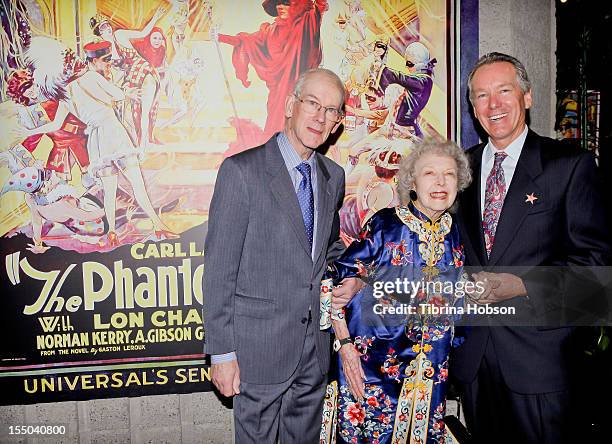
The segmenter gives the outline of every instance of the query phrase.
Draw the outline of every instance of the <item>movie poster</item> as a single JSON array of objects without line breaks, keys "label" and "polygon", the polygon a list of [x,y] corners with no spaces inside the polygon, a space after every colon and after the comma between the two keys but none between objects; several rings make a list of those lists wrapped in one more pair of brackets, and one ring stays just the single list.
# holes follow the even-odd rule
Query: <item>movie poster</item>
[{"label": "movie poster", "polygon": [[0,312],[0,390],[3,405],[211,390],[210,372],[201,348],[207,327],[202,323],[202,275],[208,208],[219,166],[226,157],[265,142],[284,127],[284,102],[300,73],[319,66],[334,70],[346,85],[346,112],[342,133],[326,154],[346,169],[346,198],[341,213],[341,234],[346,244],[357,236],[365,220],[380,209],[398,204],[395,179],[400,161],[420,138],[433,134],[456,139],[454,119],[455,12],[449,0],[245,0],[2,0],[1,17],[0,194],[1,307]]}]

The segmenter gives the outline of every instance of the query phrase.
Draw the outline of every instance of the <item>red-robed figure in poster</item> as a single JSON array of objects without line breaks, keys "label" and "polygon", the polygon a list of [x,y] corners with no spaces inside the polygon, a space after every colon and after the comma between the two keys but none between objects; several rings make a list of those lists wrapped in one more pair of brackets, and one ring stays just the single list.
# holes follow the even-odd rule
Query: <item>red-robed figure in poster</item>
[{"label": "red-robed figure in poster", "polygon": [[262,23],[258,31],[251,33],[240,32],[235,36],[218,34],[218,41],[234,46],[232,60],[237,77],[246,88],[251,84],[248,79],[249,64],[253,66],[257,74],[266,84],[269,90],[267,105],[267,117],[263,136],[265,140],[284,127],[284,104],[286,96],[290,93],[300,73],[312,68],[318,67],[322,59],[322,52],[320,42],[320,30],[322,14],[327,8],[327,0],[265,0],[262,5],[264,9],[269,15],[276,17],[273,23]]}]

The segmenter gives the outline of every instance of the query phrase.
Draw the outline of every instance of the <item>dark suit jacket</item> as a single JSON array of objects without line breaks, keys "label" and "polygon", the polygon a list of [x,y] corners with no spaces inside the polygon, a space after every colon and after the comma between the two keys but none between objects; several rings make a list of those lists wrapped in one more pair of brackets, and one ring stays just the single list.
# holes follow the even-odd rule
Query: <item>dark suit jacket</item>
[{"label": "dark suit jacket", "polygon": [[[551,139],[539,136],[530,129],[504,201],[490,258],[486,256],[482,227],[481,190],[480,180],[482,155],[485,144],[478,145],[469,150],[474,178],[473,183],[461,194],[458,218],[466,255],[466,265],[480,267],[488,271],[499,272],[506,266],[536,267],[533,273],[522,276],[529,297],[517,297],[499,304],[516,307],[522,327],[507,325],[497,319],[490,321],[487,327],[473,327],[468,331],[466,341],[453,353],[451,373],[463,383],[470,383],[477,374],[488,339],[493,343],[505,381],[513,391],[521,393],[542,393],[566,389],[568,382],[568,338],[573,329],[543,322],[548,314],[558,312],[572,295],[565,294],[562,269],[544,269],[543,266],[586,265],[605,265],[609,260],[609,245],[604,213],[597,183],[594,158],[590,153],[567,146]],[[533,204],[526,202],[527,194],[534,194],[537,198]]]},{"label": "dark suit jacket", "polygon": [[317,153],[318,214],[315,258],[313,262],[298,200],[275,136],[264,145],[227,158],[220,167],[210,208],[208,232],[205,247],[204,296],[205,354],[222,354],[236,350],[241,379],[248,383],[267,384],[285,382],[297,368],[305,339],[309,309],[315,326],[315,338],[318,361],[323,373],[328,371],[330,355],[330,333],[318,329],[320,281],[328,259],[333,259],[341,253],[338,212],[344,198],[344,171],[334,162]]}]

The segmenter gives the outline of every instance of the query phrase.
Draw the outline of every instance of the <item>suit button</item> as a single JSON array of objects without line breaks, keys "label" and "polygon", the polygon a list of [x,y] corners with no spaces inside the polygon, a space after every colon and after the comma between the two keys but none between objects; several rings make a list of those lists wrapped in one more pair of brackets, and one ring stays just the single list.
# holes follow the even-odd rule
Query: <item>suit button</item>
[{"label": "suit button", "polygon": [[305,323],[309,320],[305,317],[301,319],[301,323],[303,324],[307,324]]}]

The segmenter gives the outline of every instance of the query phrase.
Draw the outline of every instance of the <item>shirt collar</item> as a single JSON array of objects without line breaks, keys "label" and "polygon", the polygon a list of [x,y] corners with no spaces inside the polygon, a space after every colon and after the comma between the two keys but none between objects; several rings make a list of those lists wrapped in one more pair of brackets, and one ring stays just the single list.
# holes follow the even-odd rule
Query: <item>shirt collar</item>
[{"label": "shirt collar", "polygon": [[[503,150],[507,154],[509,159],[516,164],[520,156],[525,141],[528,133],[528,128],[526,124],[523,132]],[[485,148],[485,160],[487,161],[491,160],[496,152],[501,151],[496,149],[489,138],[489,140]]]},{"label": "shirt collar", "polygon": [[283,132],[279,132],[276,139],[282,156],[284,160],[288,170],[296,168],[300,163],[305,162],[309,164],[311,168],[311,170],[315,168],[316,163],[315,161],[316,157],[314,151],[308,160],[304,161],[299,155],[287,137]]}]

